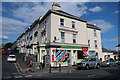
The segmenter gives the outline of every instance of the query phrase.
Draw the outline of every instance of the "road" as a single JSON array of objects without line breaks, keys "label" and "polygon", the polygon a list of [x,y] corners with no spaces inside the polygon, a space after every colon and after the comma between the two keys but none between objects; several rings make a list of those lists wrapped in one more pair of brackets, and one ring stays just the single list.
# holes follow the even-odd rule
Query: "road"
[{"label": "road", "polygon": [[100,69],[96,69],[84,70],[75,70],[75,71],[71,73],[62,74],[58,75],[60,74],[55,75],[43,76],[40,77],[43,78],[120,78],[120,74],[119,76],[120,72],[120,67],[101,67]]},{"label": "road", "polygon": [[7,55],[2,55],[2,77],[5,78],[120,78],[119,73],[120,75],[120,66],[118,67],[102,67],[99,69],[82,70],[76,70],[76,69],[71,72],[73,73],[56,73],[58,74],[52,73],[48,73],[47,75],[43,76],[41,74],[29,75],[26,74],[24,75],[20,73],[18,73],[18,69],[16,67],[15,63],[9,63],[6,61]]},{"label": "road", "polygon": [[16,74],[17,75],[18,75],[17,68],[16,70],[15,63],[13,62],[9,62],[5,61],[7,60],[7,56],[8,55],[4,54],[2,56],[2,78],[14,78]]},{"label": "road", "polygon": [[0,80],[2,77],[2,64],[1,66],[2,62],[2,54],[0,54]]}]

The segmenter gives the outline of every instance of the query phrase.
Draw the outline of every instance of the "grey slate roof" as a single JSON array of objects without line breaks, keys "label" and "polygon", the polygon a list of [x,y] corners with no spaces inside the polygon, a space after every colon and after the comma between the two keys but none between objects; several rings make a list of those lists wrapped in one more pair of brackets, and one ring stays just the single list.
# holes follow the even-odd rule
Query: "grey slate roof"
[{"label": "grey slate roof", "polygon": [[119,44],[115,47],[120,47],[120,44]]},{"label": "grey slate roof", "polygon": [[85,22],[87,22],[87,20],[82,19],[78,17],[68,13],[61,10],[54,10],[50,9],[51,12],[56,14],[60,15],[74,19],[79,20]]},{"label": "grey slate roof", "polygon": [[106,52],[110,53],[108,52],[113,53],[114,51],[113,50],[109,50],[107,49],[102,47],[102,52]]},{"label": "grey slate roof", "polygon": [[102,30],[100,28],[92,24],[87,24],[87,28],[97,29],[98,30]]},{"label": "grey slate roof", "polygon": [[[30,29],[27,29],[27,31],[32,29],[36,23],[40,22],[38,23],[40,23],[51,13],[57,14],[63,16],[77,20],[87,23],[88,21],[80,18],[71,14],[68,13],[61,10],[53,10],[51,9],[48,11],[47,12],[39,22],[39,20],[38,18],[30,27]],[[99,30],[101,30],[99,27],[95,26],[92,24],[87,24],[87,28],[91,28]],[[17,38],[19,38],[24,34],[20,34],[22,35]]]}]

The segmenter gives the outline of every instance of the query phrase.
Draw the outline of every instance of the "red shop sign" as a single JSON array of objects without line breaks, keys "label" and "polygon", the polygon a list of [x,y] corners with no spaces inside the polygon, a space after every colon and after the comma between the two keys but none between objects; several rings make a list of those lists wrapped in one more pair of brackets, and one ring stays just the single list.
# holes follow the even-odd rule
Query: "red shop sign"
[{"label": "red shop sign", "polygon": [[82,50],[88,50],[88,47],[82,47]]},{"label": "red shop sign", "polygon": [[52,55],[52,62],[54,62],[54,55]]}]

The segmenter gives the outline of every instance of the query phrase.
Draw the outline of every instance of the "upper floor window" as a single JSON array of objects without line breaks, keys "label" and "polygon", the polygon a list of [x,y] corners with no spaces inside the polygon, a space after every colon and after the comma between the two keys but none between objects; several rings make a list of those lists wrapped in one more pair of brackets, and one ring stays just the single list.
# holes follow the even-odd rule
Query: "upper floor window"
[{"label": "upper floor window", "polygon": [[75,28],[75,23],[76,22],[72,21],[72,28]]},{"label": "upper floor window", "polygon": [[38,32],[37,31],[34,33],[34,37],[37,37]]},{"label": "upper floor window", "polygon": [[65,42],[64,38],[65,34],[64,32],[61,32],[61,42]]},{"label": "upper floor window", "polygon": [[64,19],[60,18],[60,25],[63,26],[64,26]]},{"label": "upper floor window", "polygon": [[97,48],[97,40],[93,41],[95,42],[95,48]]},{"label": "upper floor window", "polygon": [[42,28],[44,28],[44,21],[43,24]]},{"label": "upper floor window", "polygon": [[88,47],[90,47],[90,40],[88,40]]},{"label": "upper floor window", "polygon": [[94,36],[98,36],[96,34],[96,30],[94,30]]},{"label": "upper floor window", "polygon": [[44,28],[46,28],[46,20],[45,23]]},{"label": "upper floor window", "polygon": [[73,43],[76,43],[76,34],[73,34]]},{"label": "upper floor window", "polygon": [[30,40],[32,40],[32,36],[31,35]]}]

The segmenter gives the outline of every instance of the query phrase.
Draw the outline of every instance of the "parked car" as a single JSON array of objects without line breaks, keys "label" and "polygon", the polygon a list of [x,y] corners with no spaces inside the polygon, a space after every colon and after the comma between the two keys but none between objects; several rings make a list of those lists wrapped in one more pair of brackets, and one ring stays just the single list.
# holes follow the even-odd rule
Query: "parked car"
[{"label": "parked car", "polygon": [[7,58],[7,61],[10,62],[16,62],[16,56],[13,54],[9,54]]},{"label": "parked car", "polygon": [[116,61],[116,65],[120,66],[120,59],[117,59]]},{"label": "parked car", "polygon": [[100,67],[100,60],[95,58],[92,58],[88,59],[88,60],[77,63],[77,67],[78,69],[81,68],[89,69],[90,68],[95,68],[99,69]]},{"label": "parked car", "polygon": [[101,62],[101,66],[107,66],[111,67],[112,66],[116,66],[116,64],[114,60],[112,59],[111,59]]}]

